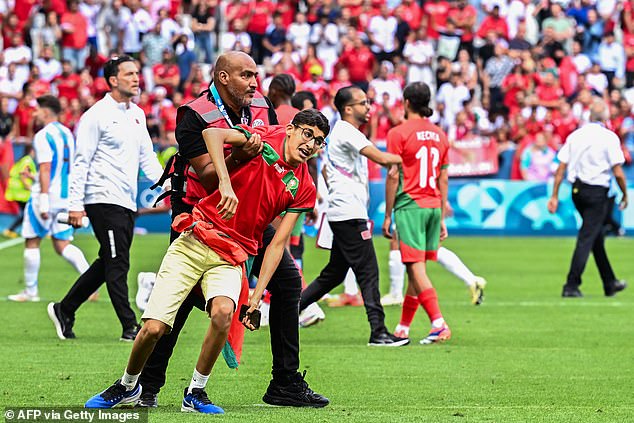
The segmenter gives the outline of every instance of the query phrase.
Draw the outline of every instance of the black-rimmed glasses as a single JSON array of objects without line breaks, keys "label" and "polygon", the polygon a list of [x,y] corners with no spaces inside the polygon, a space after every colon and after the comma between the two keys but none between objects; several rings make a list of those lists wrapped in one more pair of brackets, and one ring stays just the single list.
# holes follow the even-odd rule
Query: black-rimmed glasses
[{"label": "black-rimmed glasses", "polygon": [[313,132],[311,129],[307,128],[294,124],[292,125],[302,130],[302,136],[303,140],[307,142],[314,141],[315,145],[320,148],[323,148],[326,144],[326,142],[324,138],[320,136],[316,137],[315,137]]}]

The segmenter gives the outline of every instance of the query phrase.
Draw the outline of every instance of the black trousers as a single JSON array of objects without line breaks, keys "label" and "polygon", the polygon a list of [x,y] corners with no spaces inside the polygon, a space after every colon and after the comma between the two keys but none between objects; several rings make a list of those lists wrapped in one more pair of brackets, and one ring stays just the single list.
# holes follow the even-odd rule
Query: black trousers
[{"label": "black trousers", "polygon": [[367,227],[367,221],[363,219],[355,219],[338,222],[329,222],[334,237],[329,262],[317,278],[302,292],[300,302],[300,310],[304,309],[313,302],[317,301],[324,295],[329,292],[343,281],[350,267],[353,271],[359,285],[373,336],[387,331],[384,323],[385,317],[380,301],[378,265],[372,239]]},{"label": "black trousers", "polygon": [[70,317],[74,317],[76,310],[105,282],[113,306],[124,331],[138,324],[135,315],[129,304],[128,293],[127,276],[129,269],[129,253],[133,237],[134,221],[134,212],[126,208],[112,204],[93,204],[85,206],[85,211],[91,222],[96,237],[100,245],[98,256],[86,272],[82,274],[68,292],[61,302],[61,310]]},{"label": "black trousers", "polygon": [[572,198],[575,206],[582,218],[582,225],[578,233],[576,245],[567,278],[566,286],[570,288],[578,288],[582,282],[581,278],[591,251],[592,252],[606,292],[610,289],[611,285],[616,279],[605,250],[603,226],[608,210],[608,188],[585,184],[578,181],[573,186],[573,193]]},{"label": "black trousers", "polygon": [[[296,373],[299,367],[299,299],[301,291],[301,277],[290,254],[285,252],[267,288],[271,294],[269,322],[271,348],[273,357],[272,374],[274,379],[284,382]],[[172,330],[169,334],[165,335],[158,341],[141,374],[139,380],[145,392],[157,394],[165,383],[167,367],[180,333],[190,313],[194,307],[204,310],[204,299],[191,292],[177,312]],[[264,232],[263,245],[253,263],[252,274],[259,276],[265,249],[270,243],[275,233],[273,227],[269,225]],[[191,207],[173,202],[173,217],[187,210],[191,211]],[[172,237],[171,242],[176,238]]]}]

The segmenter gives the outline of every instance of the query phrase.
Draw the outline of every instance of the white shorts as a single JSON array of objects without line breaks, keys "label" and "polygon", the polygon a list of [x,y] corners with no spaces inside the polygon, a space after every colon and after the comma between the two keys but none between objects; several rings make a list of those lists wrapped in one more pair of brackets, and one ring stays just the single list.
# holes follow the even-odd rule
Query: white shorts
[{"label": "white shorts", "polygon": [[69,211],[65,208],[55,208],[55,204],[51,204],[49,215],[49,219],[43,220],[40,215],[38,201],[32,197],[27,203],[25,208],[21,234],[23,238],[27,239],[34,238],[43,238],[50,234],[54,239],[72,241],[74,232],[73,227],[67,224],[57,222],[57,214]]}]

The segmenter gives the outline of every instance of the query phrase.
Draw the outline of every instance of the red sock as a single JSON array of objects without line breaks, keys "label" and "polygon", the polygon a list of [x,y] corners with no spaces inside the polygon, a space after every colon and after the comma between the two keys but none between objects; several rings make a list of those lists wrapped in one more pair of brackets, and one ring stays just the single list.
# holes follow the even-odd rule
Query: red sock
[{"label": "red sock", "polygon": [[439,306],[438,301],[437,294],[434,288],[430,288],[421,292],[418,296],[418,301],[428,315],[430,322],[443,317]]},{"label": "red sock", "polygon": [[270,304],[270,299],[271,295],[269,291],[267,290],[265,290],[262,300],[265,303]]},{"label": "red sock", "polygon": [[414,296],[406,295],[403,302],[401,319],[399,325],[409,327],[410,327],[418,307],[418,299]]}]

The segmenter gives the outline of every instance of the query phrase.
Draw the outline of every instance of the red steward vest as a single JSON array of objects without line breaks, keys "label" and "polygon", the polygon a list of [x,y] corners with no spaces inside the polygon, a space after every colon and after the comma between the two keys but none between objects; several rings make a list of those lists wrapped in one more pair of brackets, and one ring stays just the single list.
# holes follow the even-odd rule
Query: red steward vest
[{"label": "red steward vest", "polygon": [[[206,93],[196,99],[178,108],[176,122],[180,122],[187,108],[191,109],[199,115],[206,122],[207,127],[224,128],[229,128],[227,121],[214,103],[208,99]],[[203,187],[194,169],[188,165],[185,171],[186,181],[184,203],[194,206],[201,198],[205,197],[209,194]],[[261,94],[256,92],[252,102],[249,108],[251,113],[251,120],[248,124],[253,127],[269,125],[269,117],[268,113],[269,105]],[[204,142],[201,135],[200,142]]]}]

